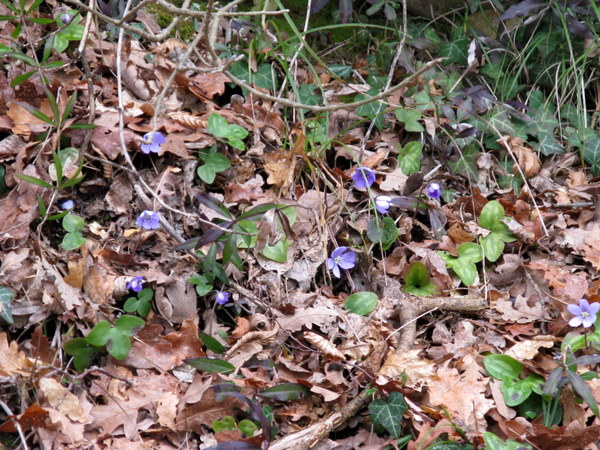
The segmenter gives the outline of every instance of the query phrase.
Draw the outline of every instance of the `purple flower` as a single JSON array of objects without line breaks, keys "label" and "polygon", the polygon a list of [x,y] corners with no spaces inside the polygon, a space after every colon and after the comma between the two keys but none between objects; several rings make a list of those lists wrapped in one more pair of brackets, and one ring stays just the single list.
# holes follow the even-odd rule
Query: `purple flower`
[{"label": "purple flower", "polygon": [[222,305],[226,305],[224,304],[228,303],[230,295],[228,292],[220,291],[218,292],[217,292],[215,300],[218,304]]},{"label": "purple flower", "polygon": [[73,17],[70,13],[66,12],[62,14],[60,18],[63,24],[66,25],[70,23],[72,21]]},{"label": "purple flower", "polygon": [[69,199],[64,201],[60,204],[60,208],[64,211],[73,209],[75,206],[74,201]]},{"label": "purple flower", "polygon": [[442,189],[440,185],[438,183],[434,182],[427,187],[427,195],[432,198],[434,199],[438,199],[440,198],[442,193]]},{"label": "purple flower", "polygon": [[380,195],[375,198],[375,204],[377,211],[381,214],[387,214],[389,207],[390,209],[392,197],[385,195]]},{"label": "purple flower", "polygon": [[350,250],[346,246],[342,246],[337,248],[331,253],[331,257],[327,259],[327,265],[328,269],[332,271],[334,276],[337,278],[341,277],[340,269],[350,269],[354,267],[356,258],[356,253]]},{"label": "purple flower", "polygon": [[586,299],[581,299],[578,301],[579,305],[568,305],[567,308],[569,312],[575,316],[569,322],[570,327],[578,327],[582,325],[586,328],[591,327],[596,321],[597,314],[600,310],[600,303],[594,303],[590,304]]},{"label": "purple flower", "polygon": [[376,177],[375,173],[372,169],[365,167],[358,167],[352,176],[354,181],[356,189],[364,189],[370,187],[374,182]]},{"label": "purple flower", "polygon": [[[143,136],[144,141],[149,141],[151,143],[141,143],[141,149],[144,154],[157,153],[160,151],[160,146],[166,142],[166,138],[162,133],[158,132],[153,133],[149,132]],[[151,133],[152,135],[151,141],[150,141],[150,137]]]},{"label": "purple flower", "polygon": [[144,210],[136,220],[137,225],[141,228],[151,230],[157,229],[159,226],[159,216],[156,212],[149,210]]},{"label": "purple flower", "polygon": [[142,290],[144,281],[144,277],[142,276],[135,276],[127,285],[127,289],[131,290],[135,292],[139,292]]}]

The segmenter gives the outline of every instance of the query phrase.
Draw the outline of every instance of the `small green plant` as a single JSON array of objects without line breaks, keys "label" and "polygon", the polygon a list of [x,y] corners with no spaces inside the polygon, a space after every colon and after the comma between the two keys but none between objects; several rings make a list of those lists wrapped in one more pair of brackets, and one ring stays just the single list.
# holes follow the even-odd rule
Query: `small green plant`
[{"label": "small green plant", "polygon": [[394,220],[390,217],[375,217],[370,220],[367,227],[367,237],[374,243],[379,243],[384,251],[385,250],[389,249],[398,238],[399,232]]},{"label": "small green plant", "polygon": [[78,23],[83,19],[77,10],[67,10],[56,14],[54,19],[58,28],[56,32],[46,41],[46,45],[44,51],[44,60],[50,56],[50,52],[53,47],[60,54],[65,51],[69,45],[70,42],[79,42],[83,38],[84,26]]},{"label": "small green plant", "polygon": [[489,234],[479,239],[485,258],[492,263],[498,260],[505,248],[505,243],[512,242],[516,240],[511,234],[506,224],[501,221],[505,218],[504,209],[499,202],[494,200],[487,203],[482,210],[479,219],[479,225],[491,231]]},{"label": "small green plant", "polygon": [[411,132],[421,132],[425,131],[424,127],[419,121],[422,117],[422,112],[415,109],[401,108],[395,109],[395,115],[398,121],[404,124],[404,130]]},{"label": "small green plant", "polygon": [[476,264],[482,260],[482,249],[478,244],[466,242],[458,246],[458,257],[454,257],[445,251],[439,251],[438,253],[446,263],[447,267],[450,268],[458,275],[465,286],[471,286],[475,281],[478,271]]},{"label": "small green plant", "polygon": [[204,149],[199,152],[199,157],[204,163],[198,167],[197,172],[198,176],[206,183],[210,184],[214,182],[217,173],[225,171],[231,167],[231,163],[227,157],[217,152],[217,145],[212,145],[209,150]]},{"label": "small green plant", "polygon": [[63,217],[62,224],[63,227],[67,232],[63,238],[62,245],[63,248],[68,251],[80,248],[87,240],[82,235],[82,231],[85,225],[84,219],[74,214],[68,213]]},{"label": "small green plant", "polygon": [[484,432],[483,437],[485,445],[485,450],[531,450],[532,448],[531,444],[517,442],[517,441],[510,439],[505,442],[499,437],[494,434],[490,432]]},{"label": "small green plant", "polygon": [[123,307],[124,311],[131,313],[137,313],[141,318],[146,318],[149,313],[151,309],[151,302],[153,298],[154,294],[153,289],[149,288],[145,288],[138,292],[136,297],[132,297],[128,298]]},{"label": "small green plant", "polygon": [[146,324],[141,318],[129,315],[123,315],[116,319],[114,326],[104,320],[99,322],[90,332],[85,338],[76,338],[64,344],[64,348],[67,354],[74,356],[74,367],[80,372],[90,365],[92,357],[97,353],[107,352],[117,360],[123,360],[128,354],[131,347],[131,337]]},{"label": "small green plant", "polygon": [[421,142],[414,141],[406,144],[403,148],[399,145],[398,165],[402,170],[405,175],[410,175],[419,171],[421,167],[421,160],[423,148]]},{"label": "small green plant", "polygon": [[238,125],[228,123],[224,117],[218,114],[214,113],[209,116],[207,126],[209,134],[229,145],[240,150],[245,150],[245,145],[243,141],[248,135],[250,133],[244,128]]},{"label": "small green plant", "polygon": [[404,283],[403,290],[417,296],[426,296],[438,294],[438,289],[436,285],[431,282],[429,272],[426,266],[419,261],[413,261],[404,276]]},{"label": "small green plant", "polygon": [[517,406],[526,401],[533,392],[542,396],[542,387],[545,381],[543,377],[534,374],[522,379],[520,378],[524,368],[521,363],[508,355],[500,354],[493,354],[485,357],[483,363],[486,369],[491,376],[503,382],[501,389],[506,405],[512,407]]},{"label": "small green plant", "polygon": [[213,422],[212,427],[214,432],[217,433],[221,431],[227,431],[238,430],[246,437],[252,437],[259,428],[255,423],[247,419],[243,419],[237,424],[235,419],[231,416],[226,416],[222,418]]}]

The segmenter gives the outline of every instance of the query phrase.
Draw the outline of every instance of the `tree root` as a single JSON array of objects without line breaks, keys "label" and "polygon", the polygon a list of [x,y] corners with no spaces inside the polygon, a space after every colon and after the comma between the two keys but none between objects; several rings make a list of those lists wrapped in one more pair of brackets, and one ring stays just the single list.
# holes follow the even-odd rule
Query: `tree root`
[{"label": "tree root", "polygon": [[[481,297],[418,297],[402,295],[402,298],[394,299],[397,305],[395,309],[401,320],[401,333],[397,352],[402,353],[412,349],[416,336],[416,323],[419,316],[429,311],[436,310],[469,313],[475,313],[485,310],[488,306],[486,299]],[[369,403],[370,398],[364,389],[352,400],[323,420],[305,429],[286,436],[275,442],[269,448],[273,450],[284,450],[288,449],[307,450],[315,446],[337,428],[346,423],[348,419],[354,416]]]}]

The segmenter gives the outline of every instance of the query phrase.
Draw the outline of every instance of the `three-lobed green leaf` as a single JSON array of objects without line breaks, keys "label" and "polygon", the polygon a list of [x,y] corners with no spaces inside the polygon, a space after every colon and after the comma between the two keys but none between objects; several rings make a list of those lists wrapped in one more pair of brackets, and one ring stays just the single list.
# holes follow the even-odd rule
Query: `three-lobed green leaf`
[{"label": "three-lobed green leaf", "polygon": [[223,139],[231,146],[240,150],[244,150],[245,146],[243,140],[248,136],[249,132],[244,128],[238,125],[228,123],[224,117],[218,114],[214,113],[208,117],[208,132],[213,136],[219,139]]}]

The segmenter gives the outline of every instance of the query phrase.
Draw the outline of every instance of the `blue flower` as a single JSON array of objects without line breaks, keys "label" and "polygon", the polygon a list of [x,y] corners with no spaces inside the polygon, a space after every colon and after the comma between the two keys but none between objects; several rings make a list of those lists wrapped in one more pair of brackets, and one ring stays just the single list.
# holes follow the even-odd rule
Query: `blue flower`
[{"label": "blue flower", "polygon": [[568,305],[567,308],[569,312],[575,316],[569,322],[570,327],[578,327],[582,325],[586,328],[591,327],[596,321],[597,314],[600,310],[600,303],[594,303],[590,304],[586,299],[580,299],[577,305]]},{"label": "blue flower", "polygon": [[[150,141],[150,143],[142,143],[141,148],[142,152],[146,154],[155,153],[159,153],[160,149],[160,146],[166,142],[166,137],[162,133],[158,132],[153,133],[149,132],[143,136],[144,141]],[[152,139],[149,138],[152,133]]]},{"label": "blue flower", "polygon": [[75,206],[74,201],[69,199],[64,201],[60,204],[60,208],[64,211],[73,209]]},{"label": "blue flower", "polygon": [[135,292],[139,292],[143,289],[144,277],[142,276],[135,276],[127,285],[127,289],[131,290]]},{"label": "blue flower", "polygon": [[354,181],[356,189],[364,189],[370,187],[374,182],[376,177],[375,173],[372,169],[365,167],[358,167],[352,176]]},{"label": "blue flower", "polygon": [[150,210],[144,210],[137,219],[136,222],[139,227],[144,229],[153,230],[158,228],[160,223],[158,213]]},{"label": "blue flower", "polygon": [[429,185],[427,189],[427,195],[430,197],[434,199],[438,199],[440,198],[442,193],[442,189],[440,185],[438,183],[434,182],[430,184]]},{"label": "blue flower", "polygon": [[375,204],[377,211],[381,214],[387,214],[388,211],[391,205],[392,198],[390,196],[384,195],[380,195],[375,198]]},{"label": "blue flower", "polygon": [[218,304],[222,305],[226,305],[224,304],[228,303],[230,295],[228,292],[220,291],[218,292],[217,292],[215,300]]},{"label": "blue flower", "polygon": [[356,253],[350,250],[346,246],[342,246],[337,248],[331,253],[331,257],[327,259],[327,265],[328,269],[332,271],[333,275],[337,278],[341,277],[340,269],[350,269],[354,267],[356,258]]}]

